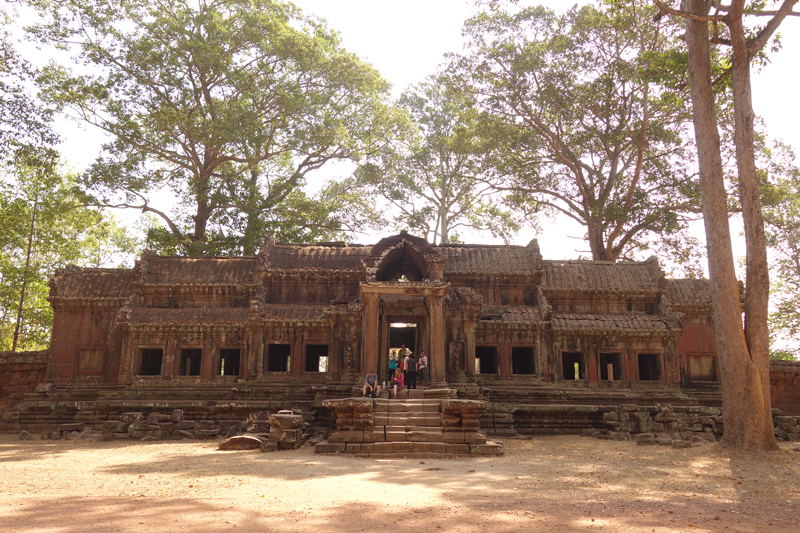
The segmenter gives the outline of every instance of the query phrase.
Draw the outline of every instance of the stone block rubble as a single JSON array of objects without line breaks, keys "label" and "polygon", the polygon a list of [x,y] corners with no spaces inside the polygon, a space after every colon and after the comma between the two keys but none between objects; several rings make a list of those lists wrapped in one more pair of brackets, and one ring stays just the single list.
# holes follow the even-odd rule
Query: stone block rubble
[{"label": "stone block rubble", "polygon": [[[109,420],[102,423],[102,429],[98,431],[82,423],[59,424],[56,431],[42,433],[38,438],[56,440],[83,440],[106,441],[130,439],[143,441],[224,438],[217,449],[228,450],[259,449],[263,452],[286,449],[296,449],[308,440],[310,427],[304,420],[302,415],[290,410],[282,410],[275,414],[265,411],[251,413],[247,420],[186,420],[182,410],[174,409],[171,414],[131,412],[122,413],[117,420]],[[21,431],[20,440],[33,440],[35,436],[27,431]]]},{"label": "stone block rubble", "polygon": [[352,398],[337,400],[325,400],[322,405],[330,411],[333,430],[326,440],[315,445],[315,452],[327,454],[351,453],[362,456],[407,455],[499,455],[503,453],[502,443],[488,441],[480,428],[480,415],[486,407],[486,401],[424,398],[413,399],[384,399]]},{"label": "stone block rubble", "polygon": [[[700,446],[715,442],[724,434],[724,425],[721,409],[715,407],[658,405],[651,407],[632,405],[623,405],[603,413],[604,429],[585,429],[582,435],[607,440],[636,440],[637,445],[660,445],[681,448]],[[773,423],[777,440],[784,441],[800,442],[800,416],[784,416],[781,410],[773,409]]]}]

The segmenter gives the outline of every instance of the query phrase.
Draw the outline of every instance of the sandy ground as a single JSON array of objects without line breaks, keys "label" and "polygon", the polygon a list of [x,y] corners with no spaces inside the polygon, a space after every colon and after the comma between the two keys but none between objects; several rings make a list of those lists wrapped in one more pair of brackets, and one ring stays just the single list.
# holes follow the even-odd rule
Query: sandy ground
[{"label": "sandy ground", "polygon": [[277,532],[414,531],[502,532],[507,531],[646,531],[650,532],[707,531],[751,532],[759,531],[800,532],[800,444],[783,445],[780,452],[747,456],[728,452],[715,445],[683,450],[575,437],[541,437],[530,440],[505,440],[505,456],[456,459],[362,459],[346,456],[317,456],[311,448],[273,453],[215,451],[216,441],[137,442],[19,441],[16,435],[0,435],[0,532],[158,531],[162,532],[257,531]]}]

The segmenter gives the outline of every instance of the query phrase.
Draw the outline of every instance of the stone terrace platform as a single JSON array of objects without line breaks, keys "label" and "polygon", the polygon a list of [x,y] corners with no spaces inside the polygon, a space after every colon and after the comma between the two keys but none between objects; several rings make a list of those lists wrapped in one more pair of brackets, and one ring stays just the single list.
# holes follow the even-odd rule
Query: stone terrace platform
[{"label": "stone terrace platform", "polygon": [[480,429],[479,415],[487,406],[486,401],[449,399],[444,391],[410,391],[421,398],[399,399],[377,398],[352,398],[324,401],[322,406],[329,410],[334,430],[325,441],[318,443],[315,447],[315,452],[329,454],[350,453],[365,457],[404,456],[438,456],[499,455],[503,453],[502,444],[489,441]]}]

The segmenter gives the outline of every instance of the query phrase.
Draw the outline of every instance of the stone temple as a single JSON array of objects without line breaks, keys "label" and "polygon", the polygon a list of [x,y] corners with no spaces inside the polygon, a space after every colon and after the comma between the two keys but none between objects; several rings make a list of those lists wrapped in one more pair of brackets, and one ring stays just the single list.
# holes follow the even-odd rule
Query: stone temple
[{"label": "stone temple", "polygon": [[128,270],[67,268],[52,279],[50,301],[54,309],[51,347],[48,353],[46,383],[18,409],[14,420],[62,422],[77,419],[96,423],[130,410],[181,409],[203,419],[238,418],[258,409],[314,411],[326,400],[358,396],[365,373],[373,369],[385,379],[389,351],[403,344],[416,353],[424,349],[430,359],[431,388],[447,388],[457,398],[486,400],[498,410],[483,417],[484,424],[506,433],[575,430],[592,426],[593,417],[602,417],[592,406],[659,404],[709,406],[720,405],[708,281],[666,279],[655,257],[642,262],[609,262],[544,260],[535,239],[528,246],[451,244],[436,246],[403,232],[370,246],[331,242],[312,245],[282,244],[267,236],[256,257],[166,257],[147,252]]}]

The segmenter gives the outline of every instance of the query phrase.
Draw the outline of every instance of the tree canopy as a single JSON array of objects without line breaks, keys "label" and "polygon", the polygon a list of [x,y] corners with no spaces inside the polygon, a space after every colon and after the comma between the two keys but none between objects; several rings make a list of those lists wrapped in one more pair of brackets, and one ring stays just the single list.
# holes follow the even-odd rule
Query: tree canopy
[{"label": "tree canopy", "polygon": [[443,244],[458,241],[458,231],[466,230],[490,233],[507,241],[519,228],[519,217],[502,205],[502,197],[497,191],[498,183],[494,169],[482,167],[483,160],[477,144],[472,137],[473,120],[472,103],[467,95],[451,90],[442,76],[432,76],[422,83],[406,90],[399,99],[399,106],[407,111],[419,129],[417,137],[392,144],[356,172],[356,183],[389,202],[383,214],[385,219],[399,229],[407,229],[422,236],[431,242]]},{"label": "tree canopy", "polygon": [[[69,48],[89,67],[83,73],[53,65],[42,77],[48,98],[80,119],[105,131],[112,139],[82,179],[97,205],[133,208],[158,215],[165,227],[156,238],[162,246],[191,254],[253,252],[265,230],[284,231],[295,242],[342,232],[345,220],[331,215],[337,207],[324,192],[312,197],[303,188],[307,175],[333,160],[355,160],[382,147],[405,128],[401,115],[387,101],[388,84],[368,65],[342,48],[338,35],[291,4],[262,0],[236,0],[135,2],[107,1],[63,1],[51,5],[48,22],[34,29],[40,39]],[[170,210],[157,201],[166,191],[178,198],[178,206]]]},{"label": "tree canopy", "polygon": [[517,206],[532,215],[561,213],[583,224],[593,259],[614,261],[647,244],[648,239],[681,235],[699,210],[697,186],[691,163],[692,141],[686,130],[690,116],[684,92],[686,55],[681,49],[680,28],[672,23],[652,21],[657,11],[649,5],[625,4],[576,6],[559,16],[542,7],[520,8],[511,13],[495,8],[466,22],[467,53],[452,57],[451,80],[474,98],[480,113],[480,134],[492,165],[505,179],[505,188],[515,194]]}]

